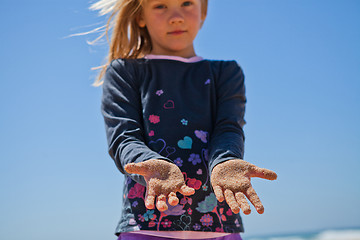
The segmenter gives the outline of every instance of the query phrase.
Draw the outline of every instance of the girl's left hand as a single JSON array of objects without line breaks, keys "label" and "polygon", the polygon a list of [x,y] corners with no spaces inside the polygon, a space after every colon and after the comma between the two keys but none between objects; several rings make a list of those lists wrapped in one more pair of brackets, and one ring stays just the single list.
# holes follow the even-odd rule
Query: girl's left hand
[{"label": "girl's left hand", "polygon": [[212,171],[211,178],[211,183],[218,201],[221,202],[225,199],[230,208],[236,214],[240,212],[240,207],[246,216],[251,213],[250,207],[245,197],[246,196],[255,207],[258,213],[261,214],[264,212],[264,208],[260,200],[252,186],[250,181],[252,177],[258,177],[270,180],[274,180],[277,178],[277,174],[270,170],[258,167],[240,159],[234,159],[223,162],[215,166]]}]

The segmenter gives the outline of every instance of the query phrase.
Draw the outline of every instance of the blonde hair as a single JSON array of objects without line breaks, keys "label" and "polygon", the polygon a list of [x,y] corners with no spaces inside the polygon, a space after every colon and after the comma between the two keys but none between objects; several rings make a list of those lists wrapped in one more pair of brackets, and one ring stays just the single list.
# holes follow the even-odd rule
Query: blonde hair
[{"label": "blonde hair", "polygon": [[[102,83],[102,79],[110,62],[118,58],[134,59],[143,57],[151,52],[152,48],[151,39],[146,27],[141,29],[137,22],[137,17],[141,14],[143,6],[146,0],[101,0],[91,5],[90,9],[100,11],[100,15],[105,15],[111,13],[106,25],[106,29],[104,33],[92,43],[93,43],[100,39],[105,35],[107,36],[109,47],[109,52],[107,58],[107,63],[94,69],[102,69],[93,85],[99,87]],[[207,12],[208,0],[201,0],[202,15],[206,16]],[[109,30],[112,29],[111,39],[109,42]]]}]

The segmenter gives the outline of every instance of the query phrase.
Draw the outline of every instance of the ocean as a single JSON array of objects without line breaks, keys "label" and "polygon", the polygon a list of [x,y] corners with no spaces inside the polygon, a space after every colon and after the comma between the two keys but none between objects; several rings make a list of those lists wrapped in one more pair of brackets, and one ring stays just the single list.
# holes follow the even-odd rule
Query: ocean
[{"label": "ocean", "polygon": [[277,235],[267,236],[251,237],[247,237],[243,239],[246,240],[360,240],[360,228],[355,228],[351,229],[331,230],[324,230],[313,232],[303,233],[289,234]]}]

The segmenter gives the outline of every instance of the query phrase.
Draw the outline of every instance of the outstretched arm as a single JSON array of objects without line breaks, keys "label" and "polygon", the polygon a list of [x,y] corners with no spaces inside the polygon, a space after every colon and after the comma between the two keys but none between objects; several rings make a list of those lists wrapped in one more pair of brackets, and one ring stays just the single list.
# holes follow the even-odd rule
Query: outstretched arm
[{"label": "outstretched arm", "polygon": [[245,123],[244,119],[246,99],[245,94],[244,75],[239,65],[234,60],[229,62],[223,62],[220,66],[220,75],[216,81],[216,116],[214,128],[210,138],[209,155],[209,172],[210,176],[214,166],[231,159],[243,159],[244,149],[244,133],[242,128]]},{"label": "outstretched arm", "polygon": [[[151,159],[163,159],[170,162],[172,161],[151,150],[144,142],[144,131],[142,123],[142,109],[139,88],[136,73],[132,66],[129,62],[121,60],[114,60],[109,66],[104,77],[102,103],[102,113],[104,117],[105,126],[109,149],[109,153],[118,168],[122,173],[126,174],[124,167],[127,163],[142,162]],[[130,177],[137,182],[145,186],[146,182],[141,175],[133,174]]]},{"label": "outstretched arm", "polygon": [[246,98],[245,94],[244,75],[240,67],[234,62],[225,62],[220,69],[221,74],[217,80],[217,111],[215,127],[211,137],[209,161],[209,173],[211,177],[211,182],[216,196],[219,201],[226,201],[234,213],[238,213],[242,209],[245,214],[250,214],[250,207],[245,197],[247,197],[259,213],[263,213],[264,208],[259,198],[251,185],[251,177],[259,177],[271,180],[277,179],[276,173],[266,169],[260,168],[242,160],[244,151],[244,133],[242,128],[245,123],[244,118]]},{"label": "outstretched arm", "polygon": [[262,214],[264,212],[264,208],[259,198],[251,184],[251,177],[257,177],[269,180],[274,180],[277,178],[277,174],[270,170],[258,167],[240,159],[233,159],[219,164],[214,167],[212,172],[211,183],[218,201],[222,202],[225,200],[233,212],[237,214],[241,208],[244,214],[250,214],[251,210],[246,198],[254,205],[258,213]]}]

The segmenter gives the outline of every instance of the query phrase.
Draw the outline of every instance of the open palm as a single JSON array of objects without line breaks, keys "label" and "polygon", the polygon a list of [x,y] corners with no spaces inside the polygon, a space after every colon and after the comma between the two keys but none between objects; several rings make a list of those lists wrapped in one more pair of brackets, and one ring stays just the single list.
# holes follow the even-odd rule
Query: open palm
[{"label": "open palm", "polygon": [[178,205],[179,200],[176,195],[176,192],[179,192],[184,195],[187,196],[191,195],[195,193],[194,189],[189,187],[185,184],[184,177],[180,169],[175,164],[168,162],[164,160],[155,159],[151,159],[144,162],[138,163],[132,163],[125,165],[125,171],[131,174],[139,174],[143,176],[147,184],[145,200],[145,206],[149,209],[154,209],[155,198],[157,195],[156,204],[156,208],[160,211],[166,211],[168,208],[166,201],[168,200],[169,204],[173,206]]},{"label": "open palm", "polygon": [[259,198],[251,184],[251,177],[258,177],[270,180],[275,180],[277,177],[276,173],[270,170],[258,167],[240,159],[234,159],[216,165],[212,170],[211,181],[212,186],[217,199],[221,202],[225,200],[233,212],[237,214],[241,208],[244,214],[250,214],[251,210],[246,198],[246,196],[254,206],[258,213],[262,214],[264,212],[264,208]]}]

